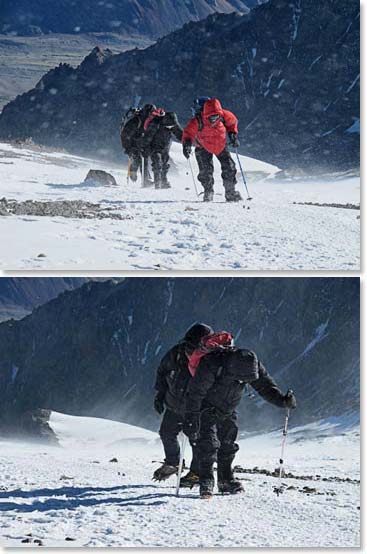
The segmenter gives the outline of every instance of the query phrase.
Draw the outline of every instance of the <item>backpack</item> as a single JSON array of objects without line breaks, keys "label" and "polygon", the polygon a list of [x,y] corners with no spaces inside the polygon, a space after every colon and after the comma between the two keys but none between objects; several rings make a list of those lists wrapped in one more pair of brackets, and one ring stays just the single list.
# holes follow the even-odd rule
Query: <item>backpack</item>
[{"label": "backpack", "polygon": [[142,109],[138,108],[130,107],[122,118],[120,126],[120,134],[121,134],[124,128],[129,121],[136,117],[140,114],[141,110]]},{"label": "backpack", "polygon": [[252,350],[242,349],[234,349],[226,358],[225,364],[217,375],[217,379],[221,376],[235,380],[242,383],[251,383],[259,378],[259,363],[256,355]]}]

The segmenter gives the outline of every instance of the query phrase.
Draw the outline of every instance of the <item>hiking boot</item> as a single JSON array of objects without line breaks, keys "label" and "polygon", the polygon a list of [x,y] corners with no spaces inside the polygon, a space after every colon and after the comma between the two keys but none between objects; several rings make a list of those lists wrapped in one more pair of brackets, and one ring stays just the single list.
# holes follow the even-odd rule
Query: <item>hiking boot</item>
[{"label": "hiking boot", "polygon": [[135,170],[130,169],[129,176],[130,179],[134,182],[138,181],[137,180],[137,171]]},{"label": "hiking boot", "polygon": [[180,487],[185,488],[190,488],[190,489],[197,485],[199,485],[199,475],[191,470],[188,473],[180,479]]},{"label": "hiking boot", "polygon": [[211,190],[204,190],[204,194],[203,199],[204,202],[209,202],[213,201],[214,196],[214,192]]},{"label": "hiking boot", "polygon": [[161,188],[164,189],[172,188],[171,187],[171,185],[168,180],[165,180],[163,179],[161,184]]},{"label": "hiking boot", "polygon": [[152,179],[148,178],[147,177],[144,181],[143,185],[142,185],[144,188],[153,186],[154,185],[154,181]]},{"label": "hiking boot", "polygon": [[214,479],[212,478],[208,478],[206,479],[202,479],[200,482],[200,497],[204,499],[208,499],[212,497],[213,496],[214,484]]},{"label": "hiking boot", "polygon": [[225,193],[225,198],[227,202],[237,202],[243,200],[242,196],[241,195],[238,191],[233,190],[233,191]]},{"label": "hiking boot", "polygon": [[178,466],[168,465],[170,464],[163,463],[161,467],[160,467],[154,472],[152,480],[155,481],[163,481],[167,479],[173,475],[177,474],[178,470]]},{"label": "hiking boot", "polygon": [[244,492],[244,489],[242,485],[239,480],[234,479],[230,479],[232,480],[218,481],[218,491],[223,494],[235,494],[239,493]]}]

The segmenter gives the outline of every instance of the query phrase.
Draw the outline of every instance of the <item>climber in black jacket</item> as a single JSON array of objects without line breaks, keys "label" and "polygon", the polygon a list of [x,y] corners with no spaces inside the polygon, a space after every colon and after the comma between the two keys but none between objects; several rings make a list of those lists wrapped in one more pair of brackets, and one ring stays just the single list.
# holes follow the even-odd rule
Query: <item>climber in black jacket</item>
[{"label": "climber in black jacket", "polygon": [[207,353],[199,360],[194,377],[190,380],[187,392],[185,406],[184,431],[193,445],[197,444],[199,457],[200,495],[205,498],[212,495],[214,486],[213,464],[217,460],[218,476],[218,488],[220,492],[231,494],[243,491],[242,484],[234,479],[232,465],[235,455],[239,448],[235,441],[238,433],[236,409],[240,403],[246,384],[250,384],[264,399],[279,407],[296,408],[296,400],[293,392],[289,391],[284,395],[258,359],[255,353],[249,350],[229,347]]},{"label": "climber in black jacket", "polygon": [[170,188],[170,184],[167,177],[170,166],[169,161],[169,155],[173,136],[180,142],[182,138],[183,130],[179,123],[176,113],[172,112],[165,112],[161,107],[160,109],[154,108],[145,120],[144,125],[144,131],[140,144],[145,156],[150,156],[152,164],[155,188]]},{"label": "climber in black jacket", "polygon": [[[191,377],[188,367],[188,357],[195,349],[203,337],[214,332],[207,324],[197,323],[190,327],[181,341],[168,351],[161,361],[157,371],[155,387],[157,392],[154,401],[154,407],[159,415],[164,413],[159,432],[165,452],[165,460],[162,466],[154,472],[153,479],[159,481],[164,480],[177,473],[180,453],[180,449],[177,437],[182,430],[185,410],[185,397]],[[196,447],[192,445],[193,455],[190,470],[181,480],[181,486],[192,486],[198,483],[199,477],[199,467]]]},{"label": "climber in black jacket", "polygon": [[143,186],[147,187],[154,184],[150,177],[149,166],[149,159],[148,155],[144,153],[141,146],[141,142],[144,131],[144,123],[154,105],[148,104],[140,108],[131,107],[124,116],[120,128],[120,136],[122,148],[125,153],[129,158],[130,163],[129,172],[129,178],[136,183],[139,170],[143,173]]}]

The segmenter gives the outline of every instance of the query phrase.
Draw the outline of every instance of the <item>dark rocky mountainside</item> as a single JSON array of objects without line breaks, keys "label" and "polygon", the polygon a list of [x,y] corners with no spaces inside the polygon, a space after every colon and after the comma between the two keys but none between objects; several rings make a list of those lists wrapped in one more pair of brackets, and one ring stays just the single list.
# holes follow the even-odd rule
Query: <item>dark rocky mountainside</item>
[{"label": "dark rocky mountainside", "polygon": [[[51,409],[72,414],[102,416],[155,428],[158,422],[152,410],[153,387],[156,368],[165,351],[177,341],[193,321],[205,321],[219,329],[227,329],[235,335],[237,345],[253,348],[285,391],[291,385],[297,395],[299,407],[293,417],[294,422],[303,423],[330,416],[338,416],[359,410],[359,279],[353,278],[174,278],[130,278],[120,282],[89,282],[74,291],[66,292],[39,308],[21,321],[0,323],[0,420],[5,428],[19,423],[26,414],[41,409]],[[257,399],[244,398],[240,412],[242,429],[253,430],[275,428],[281,423],[282,411]]]},{"label": "dark rocky mountainside", "polygon": [[34,89],[18,97],[4,108],[0,118],[0,137],[4,140],[30,137],[43,144],[66,147],[75,152],[113,158],[120,157],[119,124],[122,115],[137,94],[142,96],[142,102],[150,101],[177,111],[183,124],[188,120],[193,97],[200,95],[218,96],[227,108],[233,110],[239,117],[243,153],[277,164],[284,168],[303,168],[309,172],[357,168],[359,159],[359,3],[345,0],[272,0],[253,9],[249,15],[229,14],[215,14],[200,22],[191,23],[159,40],[156,44],[143,50],[137,49],[117,55],[96,48],[77,69],[62,64],[45,75]]},{"label": "dark rocky mountainside", "polygon": [[82,277],[68,278],[20,278],[0,278],[0,322],[12,318],[19,319],[30,313],[36,307],[49,301],[65,290],[71,290],[83,285],[87,279]]},{"label": "dark rocky mountainside", "polygon": [[126,35],[136,34],[154,37],[162,36],[191,20],[200,20],[215,12],[229,13],[235,11],[247,12],[249,7],[257,4],[257,0],[187,0],[71,0],[6,0],[2,0],[0,14],[0,33],[15,33],[21,35],[32,35],[46,33],[77,33],[100,32],[116,32]]},{"label": "dark rocky mountainside", "polygon": [[104,32],[100,33],[69,34],[53,33],[37,36],[0,35],[0,112],[4,105],[13,100],[16,96],[34,88],[45,73],[61,63],[67,63],[76,68],[97,44],[103,48],[110,48],[113,52],[118,53],[137,47],[144,48],[152,44],[153,40],[148,37],[130,36]]}]

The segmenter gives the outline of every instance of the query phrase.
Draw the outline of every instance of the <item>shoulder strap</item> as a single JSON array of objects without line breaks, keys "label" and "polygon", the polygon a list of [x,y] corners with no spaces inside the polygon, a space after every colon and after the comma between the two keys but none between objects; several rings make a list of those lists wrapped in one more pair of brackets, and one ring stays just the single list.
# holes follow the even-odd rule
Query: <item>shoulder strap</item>
[{"label": "shoulder strap", "polygon": [[223,365],[220,365],[216,373],[216,380],[221,376],[224,368]]},{"label": "shoulder strap", "polygon": [[198,113],[196,117],[197,117],[199,129],[200,132],[203,128],[203,123],[202,114],[200,113]]}]

